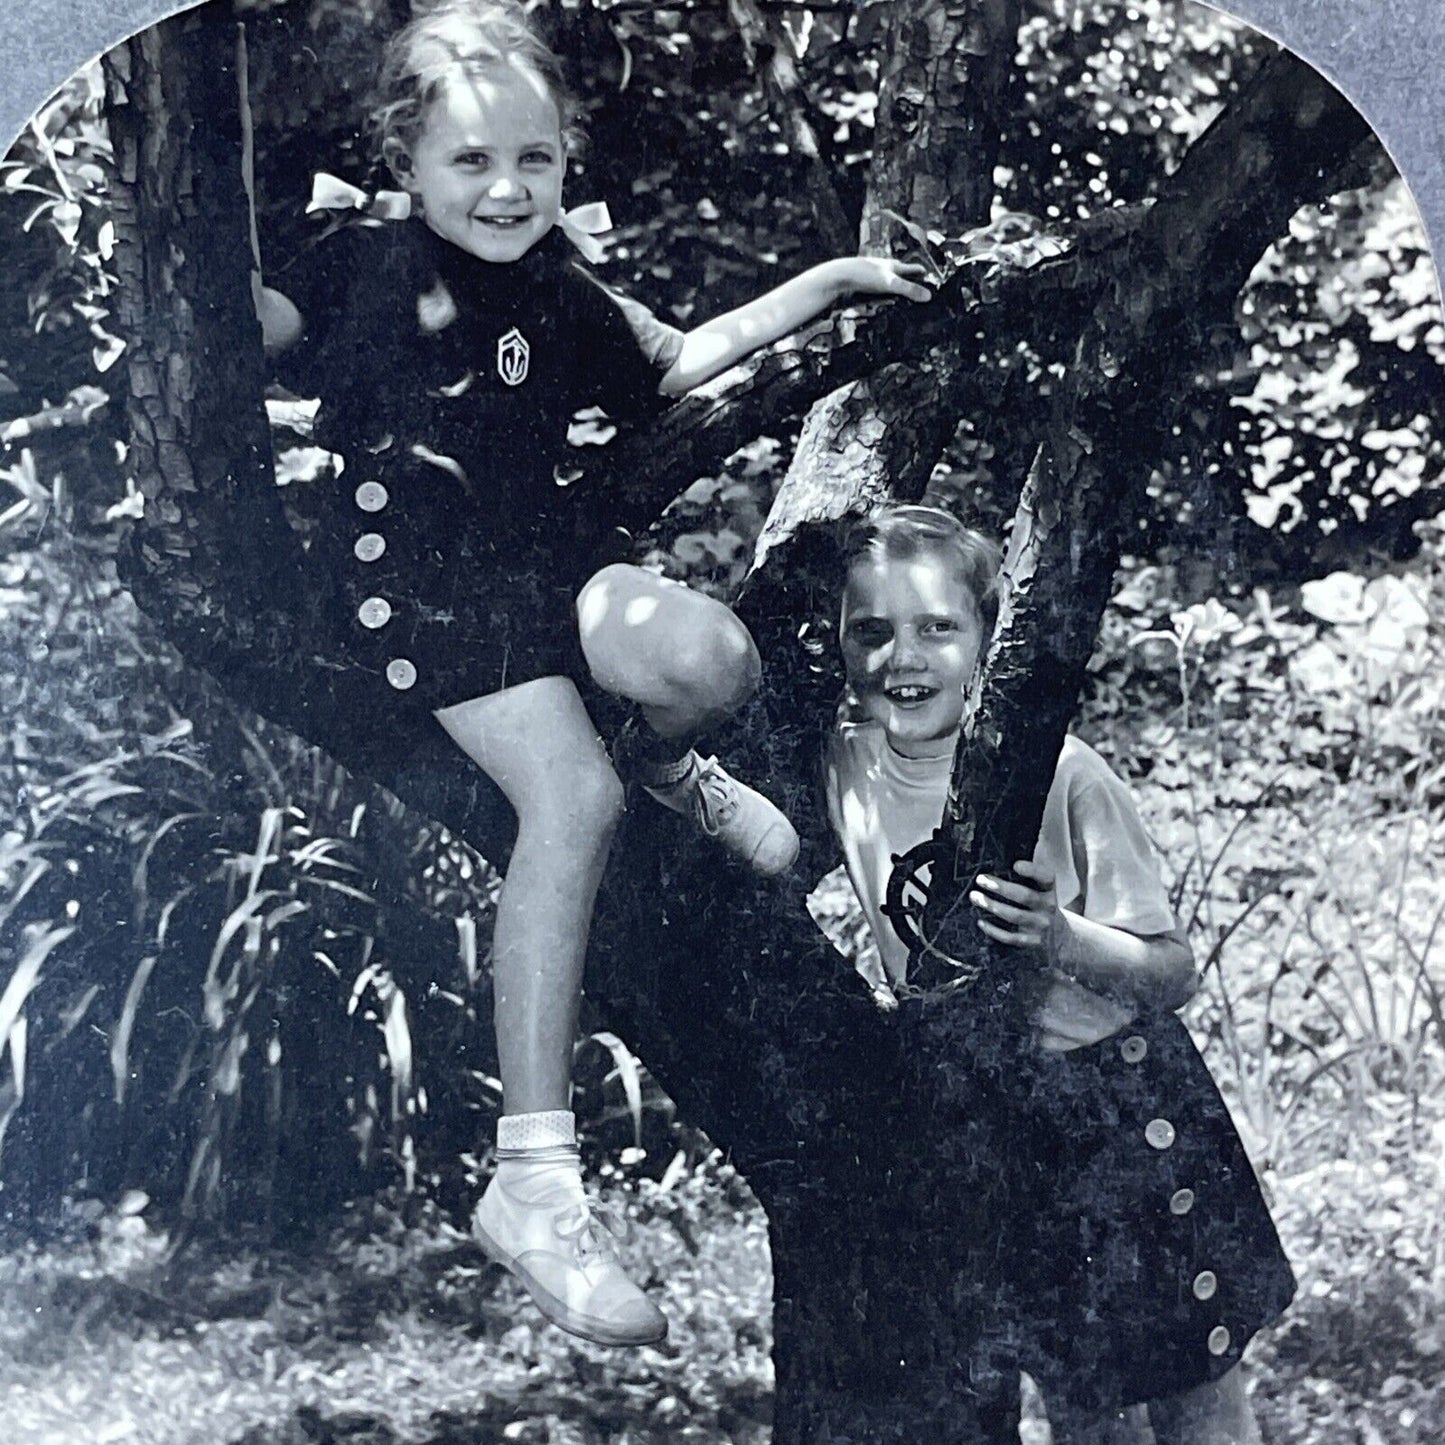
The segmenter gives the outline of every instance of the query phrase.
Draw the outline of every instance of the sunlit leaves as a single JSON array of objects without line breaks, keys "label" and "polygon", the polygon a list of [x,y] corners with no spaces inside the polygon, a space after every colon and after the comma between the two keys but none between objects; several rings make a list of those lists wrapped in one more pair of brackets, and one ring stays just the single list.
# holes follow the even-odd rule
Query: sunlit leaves
[{"label": "sunlit leaves", "polygon": [[1402,528],[1389,522],[1391,509],[1438,483],[1445,460],[1439,433],[1445,340],[1434,273],[1420,219],[1401,180],[1395,179],[1338,197],[1327,208],[1297,215],[1288,235],[1260,262],[1241,300],[1240,318],[1247,351],[1230,384],[1238,434],[1251,463],[1244,503],[1249,520],[1259,527],[1298,534],[1302,551],[1326,538],[1373,538],[1388,552],[1401,548]]},{"label": "sunlit leaves", "polygon": [[1144,0],[1124,7],[1110,0],[1031,0],[1020,36],[1019,57],[1023,106],[1005,145],[1006,205],[1054,220],[1074,219],[1111,205],[1149,196],[1227,99],[1258,52],[1259,38],[1247,27],[1201,5],[1170,0]]}]

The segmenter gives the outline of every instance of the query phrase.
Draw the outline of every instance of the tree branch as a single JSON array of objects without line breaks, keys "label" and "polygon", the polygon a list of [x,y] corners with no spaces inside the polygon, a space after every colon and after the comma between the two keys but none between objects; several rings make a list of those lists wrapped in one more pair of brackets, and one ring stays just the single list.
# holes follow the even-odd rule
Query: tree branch
[{"label": "tree branch", "polygon": [[[596,497],[610,491],[608,510],[624,528],[645,527],[696,478],[710,473],[747,442],[792,423],[821,398],[857,379],[873,375],[897,362],[917,371],[934,351],[951,357],[948,398],[940,413],[951,434],[963,401],[996,383],[973,374],[972,361],[985,346],[992,353],[1025,345],[1053,353],[1090,312],[1098,287],[1117,278],[1127,255],[1130,235],[1145,211],[1113,211],[1080,227],[1058,257],[1020,261],[1004,247],[959,270],[926,304],[890,303],[839,313],[800,332],[683,399],[646,430],[618,440],[597,456],[575,488],[580,505],[597,506]],[[820,491],[862,495],[832,472],[803,476],[795,467],[768,520],[769,546],[788,537],[797,525],[826,515],[814,501]]]},{"label": "tree branch", "polygon": [[[1196,144],[1134,235],[1128,251],[1129,271],[1101,293],[1051,411],[1039,458],[1019,503],[1006,567],[1008,598],[982,682],[974,689],[955,766],[945,833],[947,855],[935,869],[924,931],[942,954],[988,971],[992,989],[1013,992],[1012,959],[974,927],[965,894],[980,870],[1006,870],[1034,848],[1045,798],[1110,593],[1122,538],[1141,501],[1173,392],[1187,385],[1218,328],[1233,328],[1235,299],[1258,259],[1302,206],[1327,200],[1349,173],[1356,150],[1372,133],[1354,108],[1311,67],[1283,52],[1264,65],[1250,87]],[[926,982],[945,983],[950,971],[934,957],[918,960]]]}]

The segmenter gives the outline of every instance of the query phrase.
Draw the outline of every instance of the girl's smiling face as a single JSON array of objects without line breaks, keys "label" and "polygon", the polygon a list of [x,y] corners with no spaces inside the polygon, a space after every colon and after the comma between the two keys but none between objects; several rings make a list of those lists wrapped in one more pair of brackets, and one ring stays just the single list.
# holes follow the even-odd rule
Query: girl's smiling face
[{"label": "girl's smiling face", "polygon": [[396,137],[386,142],[385,155],[396,177],[419,205],[426,224],[441,237],[484,262],[505,263],[519,261],[559,220],[566,155],[559,111],[543,80],[515,64],[456,74],[444,82],[424,112],[421,131],[409,148]]},{"label": "girl's smiling face", "polygon": [[965,696],[983,641],[982,624],[974,598],[945,553],[928,547],[908,557],[890,557],[876,547],[853,562],[848,574],[839,629],[847,680],[866,717],[881,724],[892,747],[903,756],[935,755],[945,740],[951,740],[961,724]]}]

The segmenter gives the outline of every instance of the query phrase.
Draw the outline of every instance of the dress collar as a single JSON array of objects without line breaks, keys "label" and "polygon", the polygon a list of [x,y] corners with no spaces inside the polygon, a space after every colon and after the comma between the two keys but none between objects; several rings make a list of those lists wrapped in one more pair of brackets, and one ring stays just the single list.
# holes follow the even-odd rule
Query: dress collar
[{"label": "dress collar", "polygon": [[420,253],[457,300],[466,307],[506,308],[556,278],[576,253],[559,227],[554,227],[517,262],[501,263],[480,260],[436,233],[420,219],[404,223],[414,228]]}]

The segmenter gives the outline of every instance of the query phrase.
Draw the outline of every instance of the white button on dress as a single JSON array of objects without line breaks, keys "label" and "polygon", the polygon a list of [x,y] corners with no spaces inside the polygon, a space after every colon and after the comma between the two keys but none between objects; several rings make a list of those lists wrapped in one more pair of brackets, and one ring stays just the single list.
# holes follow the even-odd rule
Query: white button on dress
[{"label": "white button on dress", "polygon": [[1214,1297],[1217,1291],[1218,1283],[1217,1276],[1211,1270],[1203,1270],[1193,1280],[1192,1290],[1195,1298],[1201,1301],[1206,1301]]},{"label": "white button on dress", "polygon": [[1188,1214],[1194,1206],[1195,1200],[1194,1191],[1188,1188],[1181,1188],[1172,1195],[1169,1202],[1169,1207],[1172,1214],[1183,1217]]},{"label": "white button on dress", "polygon": [[1207,1346],[1210,1353],[1216,1356],[1222,1355],[1230,1348],[1231,1338],[1229,1330],[1222,1325],[1214,1328],[1210,1333],[1207,1340]]},{"label": "white button on dress", "polygon": [[1157,1118],[1150,1121],[1145,1127],[1145,1138],[1149,1145],[1157,1150],[1166,1150],[1172,1146],[1176,1138],[1176,1132],[1174,1127],[1167,1119]]},{"label": "white button on dress", "polygon": [[384,485],[375,481],[368,481],[360,484],[355,491],[355,503],[363,512],[376,513],[385,508],[389,500],[389,494]]},{"label": "white button on dress", "polygon": [[1134,1035],[1125,1039],[1120,1046],[1120,1054],[1125,1062],[1132,1065],[1141,1062],[1145,1057],[1148,1051],[1147,1041],[1142,1036]]},{"label": "white button on dress", "polygon": [[379,559],[386,550],[386,540],[380,533],[369,532],[360,536],[354,545],[354,555],[364,563],[370,563]]},{"label": "white button on dress", "polygon": [[358,610],[358,619],[364,627],[375,630],[385,626],[392,616],[392,606],[386,599],[379,597],[368,597],[361,604]]},{"label": "white button on dress", "polygon": [[399,691],[409,690],[416,683],[418,675],[417,670],[413,663],[407,659],[398,658],[390,661],[387,665],[385,672],[388,683]]}]

